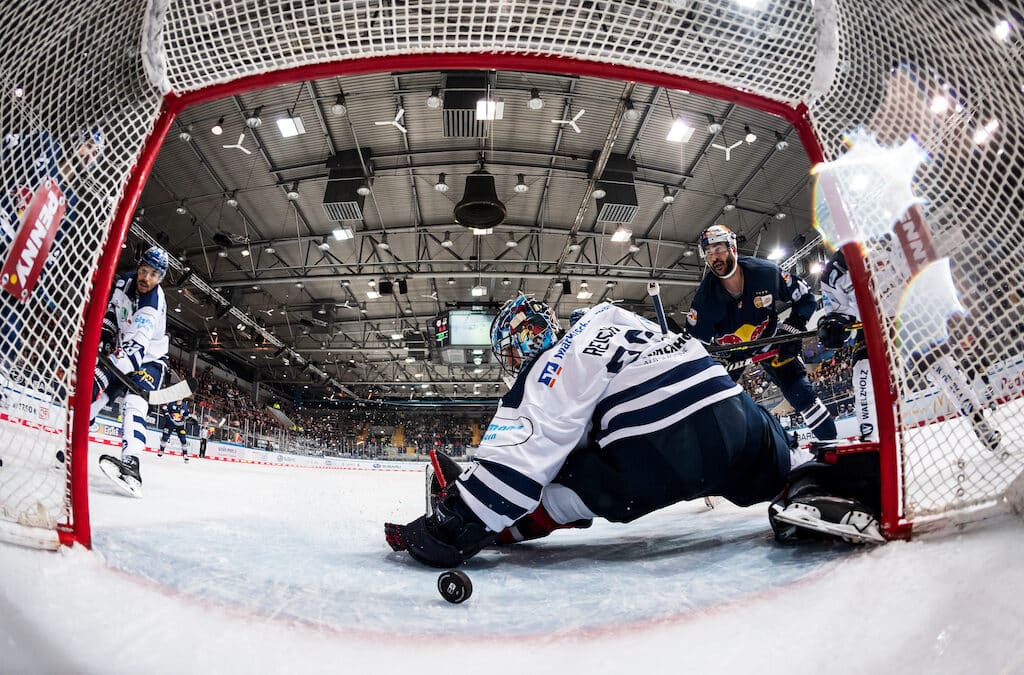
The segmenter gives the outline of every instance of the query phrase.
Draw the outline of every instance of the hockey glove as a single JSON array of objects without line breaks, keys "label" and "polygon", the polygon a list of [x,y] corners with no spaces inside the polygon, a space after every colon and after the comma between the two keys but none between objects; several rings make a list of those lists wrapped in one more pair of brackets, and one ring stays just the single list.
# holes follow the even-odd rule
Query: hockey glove
[{"label": "hockey glove", "polygon": [[116,347],[116,327],[109,318],[104,318],[102,326],[101,335],[99,345],[99,352],[105,355],[109,355],[115,351]]},{"label": "hockey glove", "polygon": [[[776,334],[779,338],[798,334],[806,330],[806,319],[799,315],[791,314],[784,322],[779,325]],[[802,350],[802,340],[798,339],[792,339],[777,344],[778,353],[777,360],[780,362],[799,356]]]},{"label": "hockey glove", "polygon": [[848,329],[855,321],[855,317],[841,313],[833,312],[821,318],[818,323],[818,337],[820,341],[825,348],[833,349],[841,347],[846,341],[849,335]]}]

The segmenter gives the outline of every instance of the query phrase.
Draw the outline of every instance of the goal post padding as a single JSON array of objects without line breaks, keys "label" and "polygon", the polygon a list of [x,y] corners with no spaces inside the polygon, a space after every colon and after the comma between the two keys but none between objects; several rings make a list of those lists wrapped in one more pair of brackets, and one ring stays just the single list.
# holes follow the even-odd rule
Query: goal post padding
[{"label": "goal post padding", "polygon": [[[130,220],[149,170],[175,115],[187,105],[296,79],[411,69],[503,68],[618,78],[704,94],[765,110],[792,122],[814,162],[842,155],[844,135],[861,126],[885,144],[897,144],[914,133],[933,159],[915,180],[926,220],[943,254],[952,258],[973,320],[964,327],[965,359],[999,373],[998,408],[1012,407],[1022,395],[1014,359],[1020,310],[986,311],[982,302],[995,270],[972,243],[981,231],[1005,235],[1005,260],[1020,259],[1020,227],[1009,208],[993,213],[984,207],[1021,197],[1010,161],[1019,162],[1024,92],[1020,91],[1020,41],[996,39],[992,28],[1011,15],[1009,6],[992,3],[984,10],[905,0],[871,8],[853,0],[831,2],[779,1],[751,9],[733,1],[570,4],[534,1],[290,2],[184,2],[123,0],[83,7],[43,0],[0,8],[6,39],[0,47],[0,124],[6,134],[22,129],[49,133],[66,157],[76,153],[83,131],[102,130],[103,153],[66,181],[76,200],[57,237],[61,254],[44,269],[36,294],[24,305],[6,300],[7,315],[22,328],[0,339],[23,382],[8,382],[7,400],[44,400],[66,412],[52,439],[6,419],[0,442],[23,449],[7,455],[33,478],[14,489],[6,463],[0,470],[0,518],[43,531],[57,529],[65,541],[89,542],[85,461],[88,435],[86,411],[102,306]],[[915,520],[998,502],[1011,481],[1022,473],[1020,424],[1007,413],[994,412],[1004,431],[1004,452],[995,457],[980,452],[966,422],[938,406],[929,420],[901,416],[925,396],[940,397],[899,359],[869,277],[873,256],[869,246],[865,265],[854,264],[863,312],[876,314],[872,367],[878,389],[896,400],[897,418],[882,410],[884,462],[889,463],[886,529],[893,535]],[[928,118],[929,84],[910,91],[901,79],[907,73],[952,95],[954,116]],[[1001,121],[994,134],[1003,146],[973,144],[973,135],[993,116]],[[65,449],[64,469],[52,465],[59,449]],[[24,162],[15,173],[25,182],[31,174]],[[62,289],[46,302],[45,288]]]}]

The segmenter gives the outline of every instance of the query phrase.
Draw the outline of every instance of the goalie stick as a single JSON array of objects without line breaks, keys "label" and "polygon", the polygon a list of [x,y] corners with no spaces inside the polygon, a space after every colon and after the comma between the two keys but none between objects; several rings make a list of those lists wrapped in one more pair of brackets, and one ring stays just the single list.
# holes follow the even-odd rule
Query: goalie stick
[{"label": "goalie stick", "polygon": [[108,370],[113,373],[115,377],[133,393],[148,401],[149,405],[161,405],[193,396],[188,382],[184,380],[164,388],[150,391],[145,391],[126,374],[117,369],[113,364],[108,355],[100,354],[97,361]]}]

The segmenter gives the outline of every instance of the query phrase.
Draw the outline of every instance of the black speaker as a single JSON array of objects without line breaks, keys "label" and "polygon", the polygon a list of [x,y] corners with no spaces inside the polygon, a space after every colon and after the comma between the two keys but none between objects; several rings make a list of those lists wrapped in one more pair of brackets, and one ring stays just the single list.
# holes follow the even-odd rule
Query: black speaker
[{"label": "black speaker", "polygon": [[378,282],[378,290],[381,295],[393,294],[393,283],[389,280],[382,280]]},{"label": "black speaker", "polygon": [[460,224],[467,227],[484,229],[493,227],[502,223],[505,219],[507,211],[505,206],[497,197],[494,178],[491,174],[481,169],[467,176],[463,198],[456,206],[454,210],[454,219]]},{"label": "black speaker", "polygon": [[561,282],[562,289],[562,293],[569,296],[572,292],[570,280],[566,279]]},{"label": "black speaker", "polygon": [[397,281],[398,289],[399,293],[404,295],[408,293],[407,282],[405,279],[400,279]]}]

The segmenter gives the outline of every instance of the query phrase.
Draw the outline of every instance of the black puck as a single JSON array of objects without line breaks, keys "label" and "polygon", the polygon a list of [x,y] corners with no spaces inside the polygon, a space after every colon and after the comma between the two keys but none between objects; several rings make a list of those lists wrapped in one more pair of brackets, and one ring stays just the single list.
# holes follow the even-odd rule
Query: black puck
[{"label": "black puck", "polygon": [[449,602],[455,604],[461,603],[468,599],[472,594],[473,587],[469,576],[463,572],[458,570],[448,570],[439,575],[437,583],[438,589],[443,598]]}]

